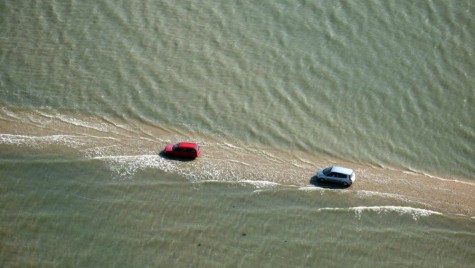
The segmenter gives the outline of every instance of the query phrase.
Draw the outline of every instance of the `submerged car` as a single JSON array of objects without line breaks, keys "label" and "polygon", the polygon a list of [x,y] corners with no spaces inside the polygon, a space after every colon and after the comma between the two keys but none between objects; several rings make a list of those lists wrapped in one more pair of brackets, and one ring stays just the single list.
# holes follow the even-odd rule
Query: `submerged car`
[{"label": "submerged car", "polygon": [[179,142],[181,143],[173,144],[168,144],[163,151],[164,155],[171,157],[184,158],[197,158],[201,153],[201,149],[199,145],[195,143],[185,142]]},{"label": "submerged car", "polygon": [[340,184],[344,186],[349,186],[356,180],[356,176],[353,170],[348,168],[333,166],[334,167],[330,167],[322,169],[318,171],[316,176],[318,181],[321,182],[329,182],[336,183]]}]

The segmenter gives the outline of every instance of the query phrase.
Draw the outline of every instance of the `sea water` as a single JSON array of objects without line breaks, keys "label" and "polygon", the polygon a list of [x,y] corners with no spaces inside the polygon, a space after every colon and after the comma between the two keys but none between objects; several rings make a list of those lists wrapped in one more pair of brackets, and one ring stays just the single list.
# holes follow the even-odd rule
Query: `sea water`
[{"label": "sea water", "polygon": [[[0,5],[0,149],[1,211],[0,262],[2,267],[147,267],[381,267],[471,267],[475,258],[475,190],[473,152],[475,143],[474,100],[474,4],[469,1],[228,1],[123,1],[7,1]],[[318,184],[313,180],[317,169],[337,164],[355,169],[357,182],[349,188]],[[166,144],[187,140],[200,143],[204,154],[194,161],[169,160],[159,155]]]}]

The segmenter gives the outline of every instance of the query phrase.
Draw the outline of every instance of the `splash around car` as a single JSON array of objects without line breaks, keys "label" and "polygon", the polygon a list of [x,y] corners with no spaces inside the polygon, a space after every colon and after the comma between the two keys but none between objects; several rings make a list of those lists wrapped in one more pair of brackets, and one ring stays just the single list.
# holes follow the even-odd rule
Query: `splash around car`
[{"label": "splash around car", "polygon": [[316,177],[319,182],[330,182],[340,184],[345,187],[347,187],[351,185],[355,182],[356,178],[356,174],[355,173],[352,169],[341,167],[335,166],[331,166],[333,167],[329,167],[322,169],[320,169],[317,173]]},{"label": "splash around car", "polygon": [[163,151],[163,154],[168,157],[193,159],[199,157],[201,153],[201,149],[199,145],[197,143],[185,142],[179,142],[181,143],[173,144],[168,144]]}]

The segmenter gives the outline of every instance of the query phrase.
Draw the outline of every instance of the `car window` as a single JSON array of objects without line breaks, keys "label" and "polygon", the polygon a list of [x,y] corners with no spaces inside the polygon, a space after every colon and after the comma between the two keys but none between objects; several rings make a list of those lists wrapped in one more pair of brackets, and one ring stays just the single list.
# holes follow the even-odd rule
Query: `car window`
[{"label": "car window", "polygon": [[329,171],[331,171],[331,167],[329,168],[327,168],[323,170],[323,174],[327,176],[331,176],[333,174]]}]

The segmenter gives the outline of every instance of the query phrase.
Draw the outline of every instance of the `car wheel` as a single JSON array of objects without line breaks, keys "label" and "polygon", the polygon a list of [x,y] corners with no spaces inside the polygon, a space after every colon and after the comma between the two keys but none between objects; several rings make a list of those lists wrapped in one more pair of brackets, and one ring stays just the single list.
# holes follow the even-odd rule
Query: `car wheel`
[{"label": "car wheel", "polygon": [[341,184],[345,187],[348,187],[350,185],[346,182],[344,182]]},{"label": "car wheel", "polygon": [[325,179],[321,178],[318,178],[318,181],[323,183],[324,181],[325,183]]}]

